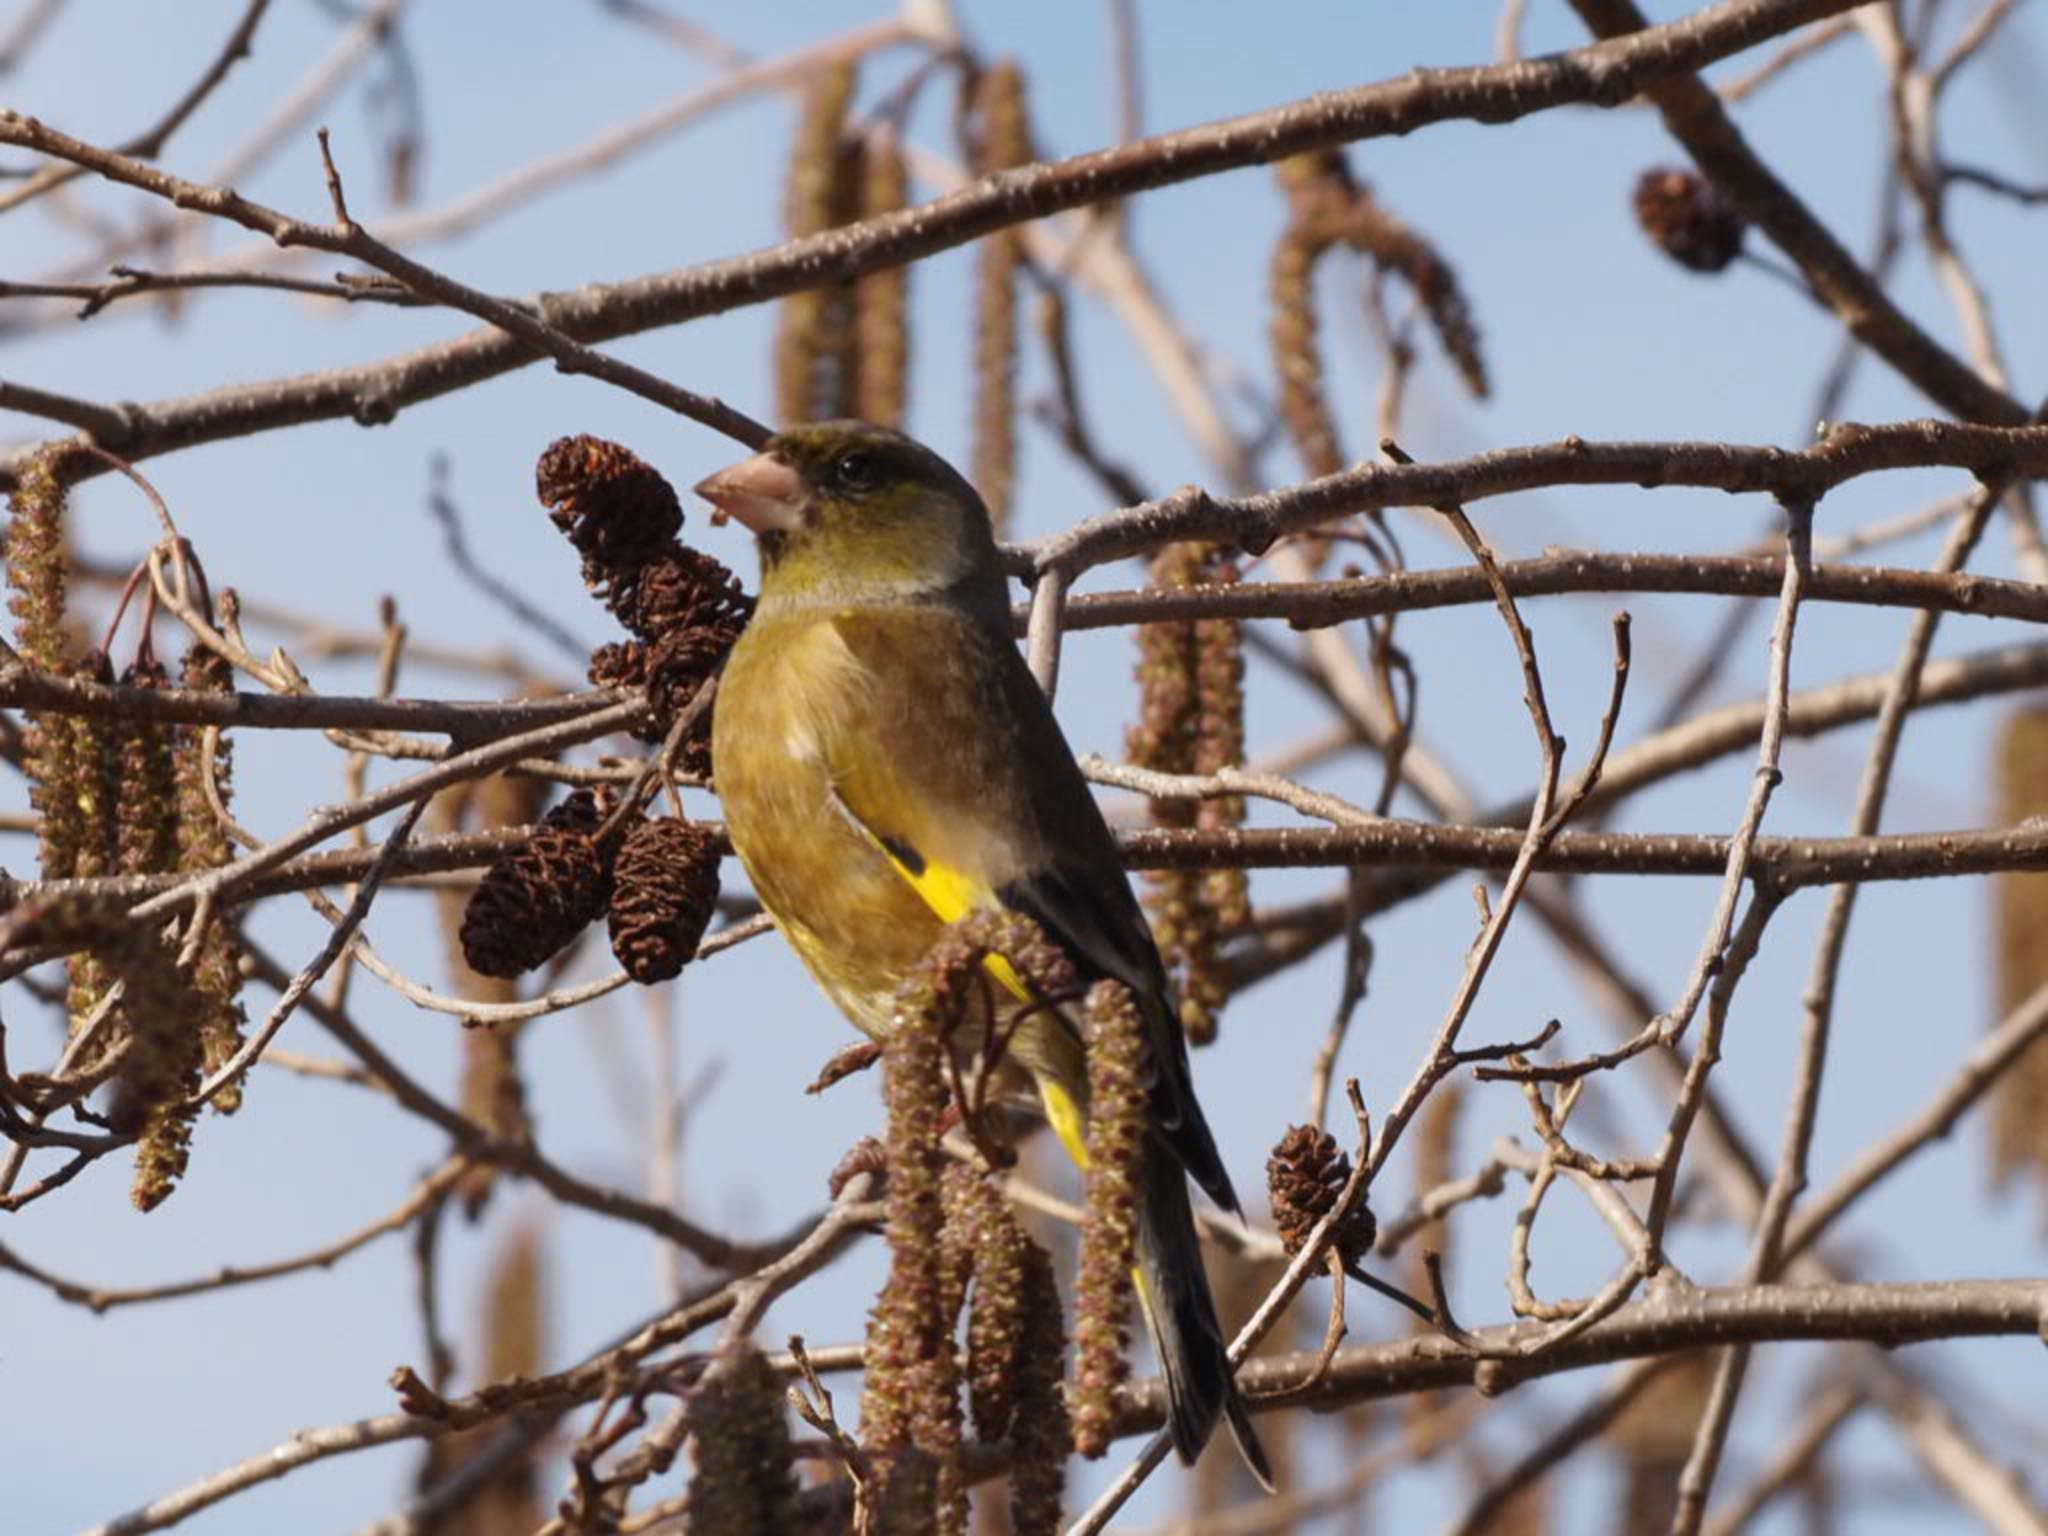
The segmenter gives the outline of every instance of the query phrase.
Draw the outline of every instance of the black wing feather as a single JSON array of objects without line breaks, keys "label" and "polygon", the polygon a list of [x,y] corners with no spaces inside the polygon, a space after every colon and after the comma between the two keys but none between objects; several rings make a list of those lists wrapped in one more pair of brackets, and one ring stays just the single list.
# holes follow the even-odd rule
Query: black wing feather
[{"label": "black wing feather", "polygon": [[1129,988],[1146,1017],[1154,1067],[1152,1094],[1152,1128],[1205,1193],[1225,1210],[1241,1210],[1235,1192],[1194,1093],[1186,1045],[1152,936],[1118,871],[1114,890],[1108,890],[1054,867],[1006,884],[998,893],[1005,905],[1031,918],[1066,951],[1086,980],[1113,979]]}]

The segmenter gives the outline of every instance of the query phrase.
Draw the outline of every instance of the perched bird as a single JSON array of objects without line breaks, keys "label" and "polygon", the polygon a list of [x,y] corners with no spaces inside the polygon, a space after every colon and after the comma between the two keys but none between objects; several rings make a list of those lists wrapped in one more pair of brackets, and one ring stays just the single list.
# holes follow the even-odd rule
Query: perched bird
[{"label": "perched bird", "polygon": [[[1089,982],[1110,977],[1130,988],[1146,1022],[1152,1088],[1140,1181],[1136,1287],[1167,1382],[1173,1445],[1190,1462],[1225,1416],[1248,1468],[1270,1488],[1269,1468],[1232,1377],[1193,1222],[1187,1178],[1233,1212],[1239,1205],[1192,1086],[1187,1049],[1162,963],[1106,826],[1048,704],[1013,643],[1007,586],[985,506],[970,484],[935,453],[901,433],[841,420],[800,426],[773,437],[758,454],[701,482],[696,492],[755,533],[763,560],[758,610],[728,659],[715,704],[712,758],[731,839],[762,901],[826,992],[871,1037],[888,1033],[894,996],[948,924],[975,909],[1010,909],[1035,920]],[[1087,1086],[1084,1042],[1075,1018],[1045,1007],[1031,1009],[1009,1043],[1006,1066],[1080,1161]]]}]

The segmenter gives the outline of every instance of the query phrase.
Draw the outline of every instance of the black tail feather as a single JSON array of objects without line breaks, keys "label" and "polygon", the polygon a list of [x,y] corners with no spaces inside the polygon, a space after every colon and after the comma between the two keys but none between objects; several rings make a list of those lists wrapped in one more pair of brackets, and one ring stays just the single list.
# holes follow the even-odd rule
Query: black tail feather
[{"label": "black tail feather", "polygon": [[1233,1380],[1224,1340],[1202,1261],[1184,1172],[1171,1152],[1154,1143],[1142,1180],[1143,1196],[1136,1239],[1141,1301],[1168,1392],[1170,1434],[1178,1457],[1192,1464],[1210,1437],[1219,1418],[1226,1418],[1243,1461],[1264,1489],[1274,1490],[1270,1465],[1250,1421],[1246,1405]]}]

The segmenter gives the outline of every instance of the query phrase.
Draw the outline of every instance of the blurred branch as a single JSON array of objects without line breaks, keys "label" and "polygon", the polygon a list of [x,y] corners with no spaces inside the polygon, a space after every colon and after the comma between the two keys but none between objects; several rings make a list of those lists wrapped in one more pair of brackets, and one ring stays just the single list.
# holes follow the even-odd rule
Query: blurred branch
[{"label": "blurred branch", "polygon": [[311,1269],[326,1269],[379,1237],[404,1228],[453,1188],[470,1165],[468,1157],[457,1153],[421,1181],[399,1206],[370,1224],[317,1249],[293,1258],[251,1266],[224,1265],[213,1274],[192,1279],[131,1288],[90,1286],[49,1273],[0,1246],[0,1268],[7,1268],[41,1285],[62,1300],[102,1313],[120,1307],[178,1298],[260,1282]]},{"label": "blurred branch", "polygon": [[[254,34],[271,0],[249,0],[240,19],[207,69],[153,126],[116,146],[117,152],[149,161],[160,155],[174,133],[225,78],[235,63],[249,55]],[[80,166],[50,166],[27,180],[22,186],[0,194],[0,216],[84,173]]]},{"label": "blurred branch", "polygon": [[[1726,0],[1706,10],[1634,36],[1511,64],[1413,72],[1399,80],[1325,93],[1303,101],[1062,161],[1006,171],[931,203],[849,225],[747,256],[551,297],[544,304],[549,329],[576,344],[596,343],[836,283],[948,249],[1017,223],[1322,147],[1464,118],[1500,123],[1569,103],[1619,104],[1671,70],[1701,67],[1791,29],[1849,8],[1854,0]],[[373,364],[139,406],[131,438],[115,447],[134,459],[311,420],[350,417],[367,425],[390,421],[403,407],[480,382],[531,362],[532,335],[499,335],[472,333]],[[145,172],[11,110],[0,110],[0,142],[57,154],[149,191],[177,188],[180,202],[277,237],[280,230],[319,248],[335,248],[305,236],[315,228],[248,203],[231,192]],[[501,318],[531,333],[538,324],[524,308],[494,300]],[[20,473],[19,457],[0,460],[0,482]]]}]

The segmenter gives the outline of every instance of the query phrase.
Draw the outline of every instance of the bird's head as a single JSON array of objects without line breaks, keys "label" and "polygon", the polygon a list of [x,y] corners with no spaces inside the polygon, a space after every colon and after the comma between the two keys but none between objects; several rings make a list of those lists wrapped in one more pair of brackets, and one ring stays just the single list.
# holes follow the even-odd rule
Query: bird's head
[{"label": "bird's head", "polygon": [[755,533],[762,553],[762,606],[855,605],[954,598],[1001,610],[1005,600],[1001,568],[986,509],[969,482],[934,452],[899,432],[862,422],[832,421],[797,426],[774,436],[753,456],[698,483],[695,492]]}]

